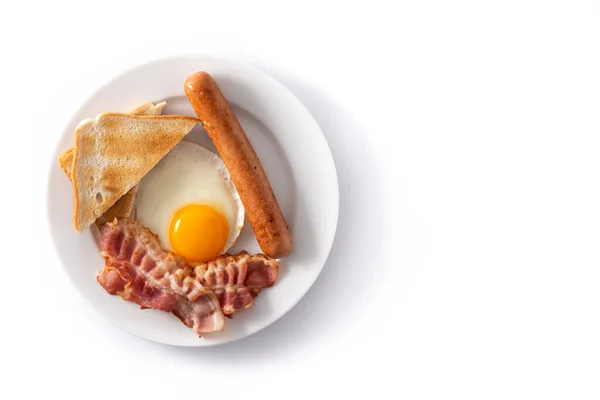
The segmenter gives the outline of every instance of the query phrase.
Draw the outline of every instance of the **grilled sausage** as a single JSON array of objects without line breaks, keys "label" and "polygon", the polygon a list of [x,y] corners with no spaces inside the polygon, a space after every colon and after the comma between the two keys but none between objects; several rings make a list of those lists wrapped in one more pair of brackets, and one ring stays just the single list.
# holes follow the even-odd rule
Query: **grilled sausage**
[{"label": "grilled sausage", "polygon": [[206,72],[201,71],[189,76],[186,80],[184,86],[186,95],[222,159],[229,171],[244,206],[258,242],[263,252],[273,258],[279,258],[289,254],[292,248],[292,237],[267,177],[258,157],[240,124],[213,78]]}]

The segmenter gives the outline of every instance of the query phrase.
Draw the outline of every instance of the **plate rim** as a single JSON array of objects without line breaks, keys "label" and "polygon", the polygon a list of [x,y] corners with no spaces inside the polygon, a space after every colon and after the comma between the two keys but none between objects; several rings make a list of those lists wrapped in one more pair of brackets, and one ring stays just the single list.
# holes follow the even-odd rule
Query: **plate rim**
[{"label": "plate rim", "polygon": [[[45,220],[55,254],[61,268],[76,291],[94,311],[113,326],[135,337],[154,343],[179,347],[211,347],[231,343],[248,338],[274,324],[293,309],[309,292],[327,264],[334,244],[339,222],[339,179],[334,156],[321,127],[310,111],[288,87],[267,72],[250,64],[229,58],[198,54],[180,55],[154,58],[123,69],[93,89],[74,110],[66,123],[62,125],[62,129],[51,151],[53,156],[49,163],[46,178],[46,216]],[[303,294],[291,302],[290,306],[283,312],[261,327],[250,333],[236,337],[226,341],[203,341],[200,337],[197,343],[192,344],[161,341],[140,335],[117,323],[92,302],[85,294],[73,275],[69,271],[60,254],[58,243],[52,228],[50,193],[52,189],[52,178],[55,167],[57,168],[55,155],[60,154],[60,145],[64,138],[68,127],[77,122],[77,115],[81,114],[91,100],[95,98],[103,89],[127,75],[159,63],[184,63],[189,61],[200,62],[212,62],[227,65],[260,75],[262,79],[268,80],[281,91],[286,93],[289,99],[296,103],[296,107],[302,110],[306,117],[310,119],[319,132],[332,167],[332,175],[334,187],[328,195],[335,195],[334,203],[335,207],[334,223],[325,253],[323,262],[314,278],[306,287]]]}]

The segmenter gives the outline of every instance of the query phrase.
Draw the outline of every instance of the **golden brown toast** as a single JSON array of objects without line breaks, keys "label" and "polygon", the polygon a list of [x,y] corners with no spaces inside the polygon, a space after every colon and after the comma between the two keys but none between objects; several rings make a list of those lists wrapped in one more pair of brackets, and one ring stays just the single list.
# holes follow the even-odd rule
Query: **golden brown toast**
[{"label": "golden brown toast", "polygon": [[81,122],[76,130],[76,142],[71,173],[75,204],[74,217],[75,229],[80,232],[88,227],[101,215],[126,193],[130,190],[186,135],[199,123],[199,119],[186,116],[140,116],[118,113],[102,113],[94,119],[87,119]]},{"label": "golden brown toast", "polygon": [[[130,217],[132,212],[137,191],[137,186],[135,186],[123,196],[111,207],[102,215],[96,221],[97,225],[100,225],[106,222],[111,221],[116,217]],[[133,115],[161,115],[162,111],[166,105],[166,102],[155,104],[148,102],[137,107],[129,113]],[[70,148],[61,154],[59,158],[59,164],[61,168],[70,180],[72,180],[71,175],[74,153],[74,148]]]},{"label": "golden brown toast", "polygon": [[[129,114],[134,115],[161,115],[163,110],[166,105],[166,102],[162,102],[155,105],[149,102],[148,103],[144,103],[132,110]],[[61,168],[71,180],[71,173],[74,150],[74,148],[70,148],[61,154],[59,158],[59,163]]]},{"label": "golden brown toast", "polygon": [[59,158],[59,164],[61,168],[66,175],[71,181],[71,176],[72,164],[74,152],[74,148],[69,148],[69,149],[62,153]]}]

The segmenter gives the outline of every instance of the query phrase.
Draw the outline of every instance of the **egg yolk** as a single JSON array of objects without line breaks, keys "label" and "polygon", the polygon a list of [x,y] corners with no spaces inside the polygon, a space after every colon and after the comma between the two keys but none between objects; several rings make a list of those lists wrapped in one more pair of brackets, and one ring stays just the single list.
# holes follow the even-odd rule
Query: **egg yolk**
[{"label": "egg yolk", "polygon": [[225,245],[229,235],[229,227],[226,219],[219,211],[207,205],[195,204],[191,204],[183,207],[176,212],[171,220],[169,228],[169,240],[174,252],[190,261],[201,262],[211,260],[218,256],[222,251]]}]

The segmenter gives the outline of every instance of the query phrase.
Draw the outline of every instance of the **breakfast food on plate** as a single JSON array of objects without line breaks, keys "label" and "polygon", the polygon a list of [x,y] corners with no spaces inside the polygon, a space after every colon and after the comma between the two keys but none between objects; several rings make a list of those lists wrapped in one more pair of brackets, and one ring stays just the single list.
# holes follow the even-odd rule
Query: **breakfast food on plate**
[{"label": "breakfast food on plate", "polygon": [[148,102],[144,103],[136,107],[136,108],[129,112],[129,114],[136,115],[150,115],[148,116],[157,115],[161,115],[163,110],[166,105],[165,101],[155,104]]},{"label": "breakfast food on plate", "polygon": [[198,122],[196,118],[184,116],[139,116],[117,113],[103,113],[94,118],[82,121],[76,129],[76,141],[72,171],[72,183],[75,201],[74,226],[79,233],[88,227],[111,206],[141,180],[144,175],[150,170],[186,135],[191,131]]},{"label": "breakfast food on plate", "polygon": [[231,181],[228,171],[219,156],[195,143],[183,140],[176,145],[140,182],[136,202],[137,220],[157,235],[163,248],[174,252],[191,262],[202,262],[211,260],[229,249],[238,237],[244,223],[244,208],[235,187]]},{"label": "breakfast food on plate", "polygon": [[145,308],[152,308],[173,313],[187,326],[193,328],[198,334],[219,331],[224,328],[224,315],[231,317],[235,311],[252,306],[254,299],[261,289],[273,285],[277,277],[278,269],[277,262],[262,255],[251,256],[245,253],[236,256],[224,255],[208,263],[189,265],[181,258],[163,249],[157,236],[141,224],[125,218],[119,218],[113,222],[102,225],[100,233],[102,254],[106,261],[106,267],[97,274],[97,281],[111,294],[119,294],[122,298],[136,303]]},{"label": "breakfast food on plate", "polygon": [[263,252],[270,257],[277,258],[288,255],[292,248],[292,238],[286,222],[276,199],[265,172],[251,144],[237,119],[213,78],[206,72],[197,72],[187,78],[184,85],[185,93],[227,168],[237,189],[259,244]]},{"label": "breakfast food on plate", "polygon": [[[166,105],[166,102],[162,102],[155,105],[149,102],[148,103],[144,103],[130,111],[129,114],[134,115],[146,115],[150,116],[157,115],[161,115],[162,111]],[[72,165],[74,153],[75,148],[71,147],[60,155],[59,159],[59,163],[65,174],[71,179]]]},{"label": "breakfast food on plate", "polygon": [[244,252],[236,255],[221,255],[214,260],[206,263],[192,264],[195,276],[205,289],[212,290],[217,296],[223,312],[226,316],[231,318],[235,312],[252,306],[255,298],[263,288],[271,287],[276,281],[278,274],[278,265],[276,259],[271,259],[261,254],[251,255]]},{"label": "breakfast food on plate", "polygon": [[[288,255],[292,248],[291,234],[265,172],[249,140],[216,83],[207,72],[199,72],[189,76],[184,85],[186,95],[199,118],[179,115],[161,116],[165,103],[145,103],[128,113],[103,113],[83,121],[75,129],[75,146],[59,156],[60,167],[71,181],[74,199],[73,225],[78,233],[95,223],[100,232],[100,246],[105,267],[96,274],[97,281],[107,292],[146,308],[172,313],[199,335],[221,331],[225,328],[226,317],[231,318],[239,311],[251,307],[261,290],[272,286],[277,281],[279,270],[277,258]],[[246,211],[258,242],[264,254],[228,253],[242,231]],[[193,142],[182,140],[201,121],[219,155]]]},{"label": "breakfast food on plate", "polygon": [[[110,208],[95,221],[99,225],[112,220],[117,217],[129,217],[132,211],[137,190],[137,186],[135,186],[124,195]],[[130,114],[135,115],[160,115],[166,104],[166,102],[155,104],[149,102],[140,105],[131,111]],[[70,148],[62,153],[59,159],[59,164],[61,168],[70,180],[72,180],[71,176],[74,156],[74,148]]]},{"label": "breakfast food on plate", "polygon": [[101,242],[102,254],[106,261],[105,269],[97,275],[98,282],[111,294],[119,294],[126,300],[130,300],[146,308],[153,308],[173,313],[187,326],[192,328],[198,333],[221,331],[224,327],[224,317],[215,294],[211,291],[204,289],[200,283],[192,277],[192,271],[181,258],[172,256],[163,250],[153,234],[139,224],[132,223],[126,219],[119,219],[112,223],[104,224],[101,229]]}]

